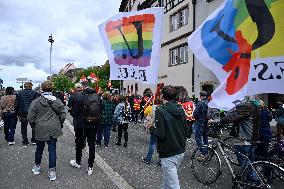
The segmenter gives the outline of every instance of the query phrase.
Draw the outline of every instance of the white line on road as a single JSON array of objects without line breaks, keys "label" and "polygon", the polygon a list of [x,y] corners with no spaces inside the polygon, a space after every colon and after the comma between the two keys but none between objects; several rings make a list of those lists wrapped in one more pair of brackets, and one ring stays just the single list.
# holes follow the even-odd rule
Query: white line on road
[{"label": "white line on road", "polygon": [[[118,186],[119,189],[134,189],[116,172],[96,153],[96,156],[95,161],[98,166],[103,170],[114,183],[114,184]],[[68,120],[66,118],[65,123],[65,124],[69,129],[74,136],[75,136],[74,128]],[[88,153],[88,150],[85,151]]]}]

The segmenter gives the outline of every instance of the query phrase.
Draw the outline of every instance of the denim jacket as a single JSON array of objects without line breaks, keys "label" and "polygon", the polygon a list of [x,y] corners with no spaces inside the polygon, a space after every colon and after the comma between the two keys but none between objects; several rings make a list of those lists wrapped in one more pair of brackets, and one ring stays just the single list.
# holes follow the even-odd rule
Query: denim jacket
[{"label": "denim jacket", "polygon": [[129,103],[127,107],[126,108],[126,112],[125,109],[125,104],[123,103],[119,103],[116,107],[114,113],[114,123],[121,124],[125,123],[129,123],[129,121],[125,119],[125,114],[130,113],[130,107]]}]

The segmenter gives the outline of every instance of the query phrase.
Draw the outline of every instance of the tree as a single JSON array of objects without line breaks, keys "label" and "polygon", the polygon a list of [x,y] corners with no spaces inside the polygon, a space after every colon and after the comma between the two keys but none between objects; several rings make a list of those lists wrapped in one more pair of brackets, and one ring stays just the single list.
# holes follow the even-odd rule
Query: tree
[{"label": "tree", "polygon": [[56,91],[67,92],[71,89],[74,88],[74,83],[72,83],[72,82],[67,76],[60,74],[56,76],[57,77],[52,78],[52,81],[54,85],[54,88]]},{"label": "tree", "polygon": [[[90,76],[91,73],[93,73],[97,76],[99,80],[95,83],[88,82],[88,85],[94,88],[96,87],[100,87],[101,88],[105,91],[108,90],[108,86],[110,74],[110,66],[108,61],[106,61],[104,65],[100,66],[92,67],[85,69],[77,74],[77,81],[78,83],[83,75],[86,77]],[[120,81],[111,81],[112,87],[115,88],[120,88]]]}]

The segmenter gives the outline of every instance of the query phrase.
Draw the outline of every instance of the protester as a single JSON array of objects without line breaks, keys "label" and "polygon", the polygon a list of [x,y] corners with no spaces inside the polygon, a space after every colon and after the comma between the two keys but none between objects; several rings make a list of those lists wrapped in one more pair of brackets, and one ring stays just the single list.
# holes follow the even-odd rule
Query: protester
[{"label": "protester", "polygon": [[132,108],[134,112],[134,123],[136,123],[137,125],[138,121],[138,117],[140,112],[140,106],[141,100],[138,95],[135,95],[133,101],[133,108]]},{"label": "protester", "polygon": [[135,118],[135,114],[134,110],[133,106],[134,108],[134,100],[135,96],[132,92],[131,90],[131,93],[129,93],[128,101],[130,105],[131,119],[131,120],[129,121],[134,122]]},{"label": "protester", "polygon": [[100,124],[100,129],[98,130],[97,145],[101,147],[102,133],[104,137],[104,145],[106,149],[109,145],[110,133],[111,126],[113,125],[113,116],[115,108],[114,104],[111,102],[110,97],[110,93],[106,92],[102,95],[102,116]]},{"label": "protester", "polygon": [[[152,157],[156,148],[157,142],[157,137],[150,132],[150,134],[148,150],[146,157],[142,158],[143,163],[150,164],[152,159]],[[153,126],[154,126],[155,114],[154,114],[156,107],[156,105],[152,105],[151,103],[145,110],[145,127],[148,129]]]},{"label": "protester", "polygon": [[51,81],[46,81],[41,84],[43,92],[40,97],[33,101],[28,111],[27,119],[34,126],[35,130],[36,147],[35,158],[35,164],[32,170],[34,174],[40,174],[40,167],[43,153],[45,145],[45,141],[48,145],[49,159],[49,177],[50,181],[56,180],[56,161],[57,157],[56,150],[56,146],[57,138],[63,134],[62,131],[63,123],[66,117],[66,112],[65,112],[63,103],[58,99],[52,95],[52,89],[53,89]]},{"label": "protester", "polygon": [[65,106],[65,98],[64,100],[65,96],[64,98],[64,93],[60,91],[56,91],[52,92],[53,95],[54,96],[60,100],[61,100],[61,101]]},{"label": "protester", "polygon": [[93,175],[93,167],[95,156],[96,137],[97,129],[99,125],[102,107],[100,98],[92,88],[88,87],[87,83],[82,83],[84,90],[75,92],[73,96],[70,97],[68,105],[72,109],[71,114],[73,117],[73,122],[75,133],[75,139],[76,159],[70,161],[70,165],[76,168],[81,168],[82,151],[84,147],[84,144],[86,137],[88,142],[89,150],[88,168],[87,171],[88,175]]},{"label": "protester", "polygon": [[187,90],[183,86],[179,86],[181,87],[178,87],[178,92],[177,99],[176,99],[179,104],[181,104],[183,109],[184,109],[186,117],[187,123],[187,135],[188,135],[190,139],[190,137],[192,133],[192,127],[194,123],[195,119],[194,118],[193,113],[195,109],[195,106],[193,101],[189,98]]},{"label": "protester", "polygon": [[[112,100],[111,100],[115,107],[119,104],[118,100],[119,102],[119,95],[115,94],[116,95],[112,96]],[[114,132],[118,131],[116,130],[116,126],[117,126],[115,122],[113,122],[112,129],[113,133]]]},{"label": "protester", "polygon": [[277,102],[278,108],[279,109],[275,110],[274,111],[276,115],[275,118],[277,129],[277,141],[280,142],[283,140],[284,128],[284,108],[283,101],[284,101],[283,99],[279,99]]},{"label": "protester", "polygon": [[207,154],[207,152],[206,148],[202,148],[205,144],[205,146],[208,145],[208,137],[207,132],[208,128],[207,124],[208,122],[207,115],[208,111],[208,107],[207,92],[203,91],[201,91],[200,94],[200,101],[198,102],[196,107],[193,113],[194,119],[196,120],[194,124],[194,128],[195,140],[198,147],[199,149],[200,147],[201,156],[197,157],[200,159],[204,159]]},{"label": "protester", "polygon": [[269,144],[271,142],[272,138],[272,133],[270,123],[272,120],[272,116],[273,118],[272,112],[266,107],[264,102],[261,99],[260,103],[259,108],[260,106],[260,132],[259,130],[260,138],[260,144],[258,144],[256,151],[256,156],[263,158],[268,158]]},{"label": "protester", "polygon": [[[240,139],[239,143],[234,146],[236,150],[244,154],[250,154],[250,161],[254,161],[254,157],[255,151],[251,143],[251,141],[259,141],[260,121],[261,121],[259,107],[260,102],[258,98],[253,96],[251,97],[246,97],[246,98],[241,104],[237,105],[236,109],[234,111],[228,112],[225,116],[225,117],[219,119],[208,121],[211,123],[219,123],[223,125],[227,123],[235,122],[239,124],[238,127],[239,127],[238,138]],[[246,161],[243,156],[237,154],[237,158],[240,165],[244,166],[248,165],[249,162]]]},{"label": "protester", "polygon": [[[144,90],[144,100],[143,105],[144,103],[143,110],[145,111],[143,111],[145,118],[145,127],[148,129],[154,126],[155,114],[154,115],[157,105],[153,105],[153,101],[150,101],[152,96],[152,92],[150,88],[148,88]],[[149,145],[147,154],[145,158],[142,158],[142,161],[147,164],[150,164],[152,159],[152,157],[156,148],[157,142],[157,137],[150,132]]]},{"label": "protester", "polygon": [[[27,136],[27,129],[28,123],[27,116],[29,108],[33,100],[37,98],[39,95],[36,91],[32,90],[32,86],[33,86],[31,82],[26,82],[24,85],[24,90],[19,92],[16,96],[15,111],[19,118],[21,123],[21,131],[23,142],[22,140],[23,146],[23,147],[27,147],[29,144],[29,142]],[[32,131],[31,143],[34,144],[36,144],[35,137],[35,131],[33,125],[31,125]]]},{"label": "protester", "polygon": [[119,98],[119,104],[116,106],[114,114],[114,123],[115,121],[118,125],[118,140],[116,144],[114,145],[121,146],[121,143],[122,135],[124,135],[124,145],[122,145],[126,148],[128,145],[128,128],[130,116],[130,105],[127,101],[125,97],[121,96]]},{"label": "protester", "polygon": [[173,86],[165,86],[162,90],[161,97],[163,104],[156,109],[155,114],[155,125],[150,128],[153,135],[157,136],[157,151],[161,160],[162,169],[163,173],[163,189],[180,189],[180,186],[178,177],[177,170],[183,158],[185,150],[186,142],[186,119],[184,111],[180,105],[175,101],[177,93]]},{"label": "protester", "polygon": [[4,122],[4,129],[5,141],[8,142],[9,145],[14,145],[15,143],[14,138],[17,121],[17,117],[14,108],[16,97],[16,95],[14,95],[14,88],[12,87],[7,87],[5,93],[5,95],[1,97],[0,104],[0,115],[2,118]]},{"label": "protester", "polygon": [[150,98],[154,95],[153,94],[150,88],[146,88],[143,93],[143,97],[140,104],[140,110],[141,122],[143,122],[144,116],[145,116],[144,111],[146,108],[148,104],[149,103],[153,103],[148,101],[152,100],[152,98]]}]

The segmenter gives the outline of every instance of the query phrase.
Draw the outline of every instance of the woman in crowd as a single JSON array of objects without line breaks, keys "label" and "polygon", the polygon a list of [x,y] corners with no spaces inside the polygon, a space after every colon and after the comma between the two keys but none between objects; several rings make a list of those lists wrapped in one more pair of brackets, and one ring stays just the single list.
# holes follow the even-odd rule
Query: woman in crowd
[{"label": "woman in crowd", "polygon": [[5,95],[1,97],[0,106],[0,115],[1,115],[4,122],[4,131],[6,143],[7,141],[9,145],[14,145],[15,143],[14,138],[17,121],[17,117],[14,108],[15,103],[16,95],[14,95],[14,88],[12,87],[7,87],[6,90]]},{"label": "woman in crowd", "polygon": [[35,164],[32,170],[34,174],[40,174],[40,168],[42,157],[43,151],[46,143],[48,144],[49,158],[49,177],[50,181],[56,180],[56,161],[57,157],[56,152],[56,146],[57,138],[63,134],[62,129],[63,123],[66,117],[66,113],[64,110],[64,106],[62,102],[54,96],[52,94],[52,89],[53,89],[51,81],[45,81],[42,85],[43,94],[39,97],[33,101],[29,109],[27,118],[30,123],[35,125],[36,150],[35,155]]},{"label": "woman in crowd", "polygon": [[118,142],[114,145],[121,146],[122,133],[123,135],[124,133],[124,145],[122,145],[126,148],[128,144],[127,145],[128,139],[128,129],[130,114],[130,106],[125,97],[121,96],[120,95],[118,102],[120,103],[116,106],[114,114],[114,120],[118,125]]}]

